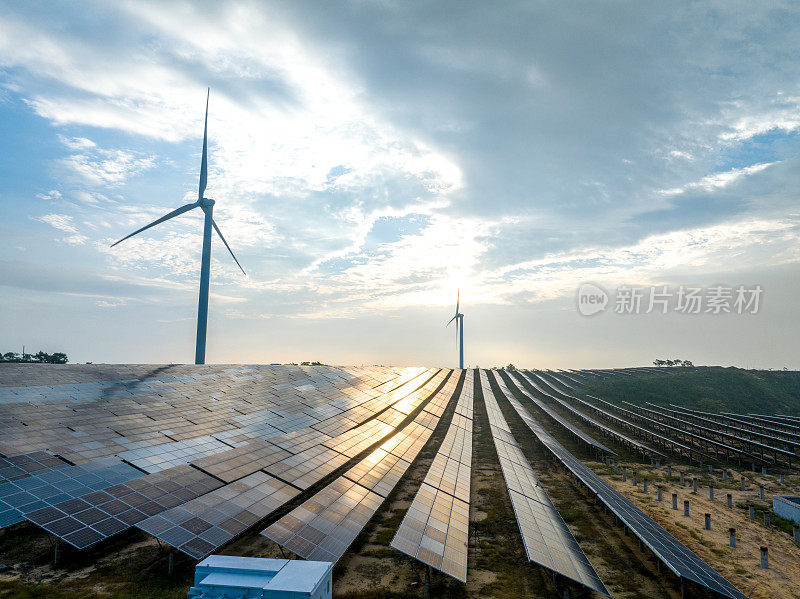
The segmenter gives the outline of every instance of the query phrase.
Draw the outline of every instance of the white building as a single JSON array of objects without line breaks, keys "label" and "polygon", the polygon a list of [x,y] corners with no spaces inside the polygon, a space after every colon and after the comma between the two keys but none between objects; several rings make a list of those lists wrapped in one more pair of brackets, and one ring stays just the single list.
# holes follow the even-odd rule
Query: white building
[{"label": "white building", "polygon": [[189,591],[186,599],[332,599],[332,573],[333,563],[301,560],[271,559],[213,555],[208,557],[196,566],[194,584]]}]

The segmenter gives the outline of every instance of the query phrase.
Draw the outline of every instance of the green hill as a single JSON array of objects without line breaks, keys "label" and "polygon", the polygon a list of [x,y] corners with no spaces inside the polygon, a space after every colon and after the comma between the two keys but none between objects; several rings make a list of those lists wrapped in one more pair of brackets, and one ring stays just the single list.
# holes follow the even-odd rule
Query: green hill
[{"label": "green hill", "polygon": [[671,403],[685,407],[712,412],[780,414],[800,415],[800,371],[765,371],[718,367],[664,368],[664,374],[639,374],[628,376],[616,376],[603,379],[593,379],[579,389],[579,394],[591,394],[615,403],[626,401],[639,405],[649,402],[664,405]]}]

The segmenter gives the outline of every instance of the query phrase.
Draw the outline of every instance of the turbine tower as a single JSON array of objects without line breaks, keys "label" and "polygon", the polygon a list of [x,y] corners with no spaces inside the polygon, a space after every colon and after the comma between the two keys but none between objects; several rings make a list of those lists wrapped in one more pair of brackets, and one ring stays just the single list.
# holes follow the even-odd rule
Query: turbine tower
[{"label": "turbine tower", "polygon": [[447,324],[448,327],[454,320],[456,323],[456,336],[459,347],[459,368],[464,369],[463,350],[463,324],[464,314],[459,312],[460,300],[460,289],[458,292],[455,314]]},{"label": "turbine tower", "polygon": [[198,198],[196,202],[184,205],[121,239],[112,245],[112,247],[139,233],[179,215],[199,207],[204,211],[204,224],[200,282],[197,325],[195,364],[204,364],[206,343],[210,273],[212,227],[217,233],[239,268],[246,275],[244,270],[238,261],[213,218],[213,209],[215,200],[203,197],[207,186],[207,135],[208,105],[210,94],[210,87],[207,94],[201,167]]}]

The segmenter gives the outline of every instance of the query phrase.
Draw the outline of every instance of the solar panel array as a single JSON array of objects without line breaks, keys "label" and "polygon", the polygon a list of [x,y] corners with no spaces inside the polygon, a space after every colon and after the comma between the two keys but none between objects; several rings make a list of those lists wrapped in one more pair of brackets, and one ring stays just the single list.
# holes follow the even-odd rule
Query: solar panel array
[{"label": "solar panel array", "polygon": [[616,515],[649,548],[678,576],[692,580],[716,592],[734,599],[747,599],[743,594],[684,545],[638,508],[628,499],[571,454],[531,416],[527,409],[507,390],[502,391],[515,410],[542,443]]},{"label": "solar panel array", "polygon": [[[380,506],[429,439],[440,419],[435,413],[424,411],[429,406],[437,413],[442,401],[446,403],[454,396],[458,376],[441,373],[418,392],[415,397],[405,400],[400,409],[410,414],[432,396],[437,387],[441,387],[424,409],[413,420],[349,470],[299,506],[260,533],[305,559],[337,562]],[[345,447],[351,447],[349,438]]]},{"label": "solar panel array", "polygon": [[[48,372],[47,384],[37,385],[33,379],[23,386],[7,386],[9,376],[0,382],[0,453],[7,457],[41,450],[60,456],[75,464],[172,443],[210,436],[231,446],[257,438],[266,439],[324,421],[333,415],[346,412],[386,395],[391,389],[379,386],[424,375],[425,369],[401,369],[267,366],[257,367],[172,367],[154,368],[118,366],[103,372],[108,377],[121,374],[132,378],[79,383],[58,384],[59,377],[68,378],[70,373],[83,371],[83,377],[92,375],[84,368],[66,367],[61,370],[44,369],[28,372]],[[371,414],[379,410],[365,407]]]},{"label": "solar panel array", "polygon": [[[115,484],[141,476],[142,472],[114,458],[108,458],[84,464],[74,465],[62,464],[32,472],[27,476],[0,484],[0,522],[4,527],[30,518],[30,514],[43,510],[48,510],[66,501],[95,492]],[[56,510],[55,514],[61,513]]]},{"label": "solar panel array", "polygon": [[[497,403],[486,371],[480,370],[480,380],[483,397],[489,420],[492,436],[526,551],[528,559],[600,593],[610,596],[608,592],[540,483],[516,441]],[[513,397],[499,378],[496,382],[506,396]]]},{"label": "solar panel array", "polygon": [[[657,406],[650,408],[635,405],[628,402],[622,402],[639,412],[645,413],[662,422],[669,422],[679,429],[685,431],[699,431],[698,436],[707,442],[725,450],[737,452],[745,456],[759,458],[750,451],[759,451],[761,460],[765,461],[765,453],[773,453],[773,462],[778,462],[778,456],[784,457],[790,466],[792,457],[796,457],[794,451],[774,446],[775,441],[782,442],[773,437],[769,438],[773,445],[769,445],[746,437],[740,433],[733,433],[721,430],[708,422],[701,424],[688,420],[684,415],[676,416],[671,414],[671,410]],[[717,441],[716,438],[724,439],[736,444],[735,446]]]},{"label": "solar panel array", "polygon": [[683,414],[719,427],[725,430],[732,430],[737,431],[744,435],[751,434],[773,439],[779,443],[785,443],[788,448],[800,444],[800,435],[784,429],[754,423],[738,416],[728,416],[721,414],[717,414],[691,409],[673,404],[669,404],[675,413]]},{"label": "solar panel array", "polygon": [[7,481],[12,481],[29,476],[32,472],[65,464],[64,461],[53,455],[42,451],[36,451],[31,453],[15,455],[8,458],[0,456],[0,482]]},{"label": "solar panel array", "polygon": [[182,465],[170,470],[143,476],[59,503],[26,515],[27,519],[62,539],[77,549],[84,549],[129,528],[152,515],[159,513],[212,490],[220,486],[219,481],[187,465]]},{"label": "solar panel array", "polygon": [[[523,386],[513,385],[518,391],[524,395],[551,418],[557,422],[564,428],[589,446],[597,448],[606,453],[615,455],[615,452],[574,425],[537,398],[532,395]],[[499,378],[503,378],[501,374]]]},{"label": "solar panel array", "polygon": [[[653,441],[657,442],[660,446],[683,455],[684,450],[690,456],[693,454],[709,460],[713,460],[713,458],[705,453],[698,450],[694,447],[689,446],[636,424],[598,406],[580,398],[574,397],[574,401],[590,409],[594,412],[635,432],[635,434],[641,435],[646,437]],[[587,396],[596,399],[600,399],[590,395]]]},{"label": "solar panel array", "polygon": [[230,484],[225,485],[185,503],[138,523],[137,527],[197,560],[201,560],[248,529],[300,493],[297,489],[265,473],[259,471]]},{"label": "solar panel array", "polygon": [[[216,524],[187,539],[185,533],[171,532],[182,551],[196,557],[211,545],[215,548],[241,532],[241,525],[253,526],[273,509],[334,471],[358,453],[394,431],[394,427],[379,419],[393,411],[401,415],[417,407],[448,374],[434,369],[255,367],[224,368],[211,366],[181,374],[146,371],[141,367],[100,368],[99,381],[17,387],[0,380],[0,446],[6,453],[0,462],[0,526],[13,524],[25,518],[76,547],[84,548],[157,516],[171,516],[173,510],[190,502],[193,509],[258,479],[260,487],[231,497],[227,511],[251,497],[261,496],[260,507],[252,506],[235,525],[232,517],[224,534]],[[111,380],[118,370],[140,371],[141,379]],[[74,466],[53,455],[57,452],[81,462]],[[71,368],[57,370],[54,379],[70,374]],[[21,428],[30,429],[30,435],[21,443]],[[331,441],[344,452],[321,444]],[[280,490],[267,491],[271,480]],[[181,366],[159,369],[180,372]]]},{"label": "solar panel array", "polygon": [[[758,457],[726,444],[680,428],[641,414],[634,410],[628,410],[595,396],[589,395],[590,398],[602,404],[606,407],[640,423],[643,428],[661,430],[673,445],[688,449],[713,461],[715,459],[709,452],[713,446],[715,452],[724,452],[727,458],[730,453],[741,454],[754,459]],[[679,438],[687,443],[679,445],[675,438]]]},{"label": "solar panel array", "polygon": [[531,373],[522,373],[518,371],[514,374],[522,380],[526,380],[530,384],[540,393],[558,403],[575,415],[592,426],[626,444],[648,454],[665,457],[664,454],[594,419],[560,397],[556,394],[551,394],[538,383],[543,382],[541,377]]},{"label": "solar panel array", "polygon": [[391,543],[392,547],[416,559],[461,581],[466,583],[472,449],[472,426],[474,379],[474,371],[467,370],[460,395],[447,433],[424,479]]}]

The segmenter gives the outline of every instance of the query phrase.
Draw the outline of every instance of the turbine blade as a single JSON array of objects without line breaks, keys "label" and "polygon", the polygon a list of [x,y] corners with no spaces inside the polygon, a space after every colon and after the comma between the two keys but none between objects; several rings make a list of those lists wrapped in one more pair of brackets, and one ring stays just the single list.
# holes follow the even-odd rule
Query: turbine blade
[{"label": "turbine blade", "polygon": [[141,232],[161,223],[192,209],[198,207],[198,203],[190,203],[192,204],[187,204],[175,210],[130,234],[111,245],[113,247],[125,240]]},{"label": "turbine blade", "polygon": [[454,317],[450,319],[446,325],[447,326],[453,322],[456,318],[456,316],[454,316]]},{"label": "turbine blade", "polygon": [[207,97],[207,101],[205,117],[204,134],[200,178],[198,200],[202,200],[207,186],[207,126],[208,108],[210,93],[210,88],[208,88]]},{"label": "turbine blade", "polygon": [[212,225],[233,258],[237,265],[246,277],[246,273],[240,264],[238,260],[232,251],[216,223],[212,217]]},{"label": "turbine blade", "polygon": [[456,314],[460,313],[459,312],[460,298],[460,288],[457,293],[457,299]]}]

